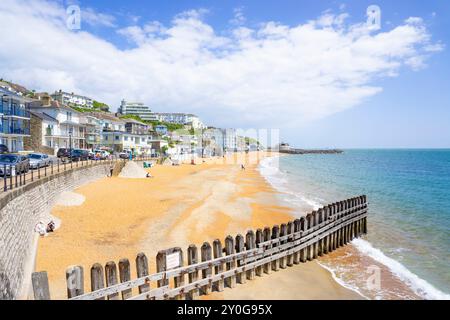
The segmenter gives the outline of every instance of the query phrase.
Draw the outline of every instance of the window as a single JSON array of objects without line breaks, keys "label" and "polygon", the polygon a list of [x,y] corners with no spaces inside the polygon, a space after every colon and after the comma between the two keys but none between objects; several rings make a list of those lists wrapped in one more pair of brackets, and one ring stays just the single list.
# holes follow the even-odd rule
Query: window
[{"label": "window", "polygon": [[108,135],[104,135],[104,140],[108,140]]},{"label": "window", "polygon": [[115,136],[115,140],[117,141],[121,138],[119,136]]},{"label": "window", "polygon": [[127,141],[128,141],[128,136],[124,136],[124,140]]}]

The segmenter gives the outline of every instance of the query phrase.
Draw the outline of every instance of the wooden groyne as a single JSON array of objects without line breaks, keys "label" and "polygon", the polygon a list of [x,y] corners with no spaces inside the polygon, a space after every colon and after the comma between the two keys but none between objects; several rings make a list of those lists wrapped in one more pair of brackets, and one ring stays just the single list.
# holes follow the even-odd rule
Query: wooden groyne
[{"label": "wooden groyne", "polygon": [[[91,287],[89,293],[84,287],[85,272],[82,266],[71,266],[66,270],[67,288],[67,297],[72,300],[121,300],[188,299],[195,299],[202,295],[207,295],[214,291],[223,291],[225,287],[238,288],[237,284],[243,284],[254,279],[275,272],[315,259],[345,245],[353,239],[367,233],[367,223],[368,205],[366,196],[360,196],[325,206],[303,217],[283,224],[256,230],[249,230],[245,235],[227,236],[222,243],[218,238],[211,243],[206,242],[199,248],[192,243],[185,251],[177,247],[159,251],[156,258],[157,273],[149,275],[148,259],[144,253],[139,253],[134,261],[138,279],[131,279],[131,264],[129,259],[121,259],[118,263],[111,261],[104,266],[98,263],[94,264],[89,270]],[[35,300],[46,300],[51,299],[47,274],[45,271],[33,273],[32,279]]]}]

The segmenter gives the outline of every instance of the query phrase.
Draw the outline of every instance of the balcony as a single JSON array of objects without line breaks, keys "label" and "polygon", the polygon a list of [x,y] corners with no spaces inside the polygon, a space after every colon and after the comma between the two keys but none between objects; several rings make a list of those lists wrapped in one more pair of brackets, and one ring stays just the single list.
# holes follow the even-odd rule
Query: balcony
[{"label": "balcony", "polygon": [[8,106],[8,105],[1,104],[0,107],[0,113],[3,113],[4,116],[13,116],[26,118],[30,118],[30,112],[25,108],[18,105],[13,104]]},{"label": "balcony", "polygon": [[15,135],[30,135],[30,128],[28,127],[23,127],[5,126],[0,126],[0,131],[2,134]]}]

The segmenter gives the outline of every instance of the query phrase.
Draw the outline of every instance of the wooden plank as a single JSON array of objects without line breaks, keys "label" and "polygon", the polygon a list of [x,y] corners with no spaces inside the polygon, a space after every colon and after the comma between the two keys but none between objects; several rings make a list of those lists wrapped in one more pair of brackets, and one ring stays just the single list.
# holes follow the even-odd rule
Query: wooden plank
[{"label": "wooden plank", "polygon": [[[211,260],[212,258],[212,252],[210,244],[208,242],[204,242],[201,248],[201,256],[202,262],[207,262]],[[207,295],[211,293],[212,287],[212,283],[210,280],[208,283],[200,288],[200,293],[203,295]],[[208,266],[208,268],[202,270],[202,278],[204,279],[210,277],[212,274],[212,266]]]},{"label": "wooden plank", "polygon": [[67,293],[68,299],[84,294],[84,274],[83,267],[81,266],[71,266],[67,268],[66,273]]},{"label": "wooden plank", "polygon": [[[290,221],[287,225],[287,235],[293,235],[294,233],[294,222]],[[289,267],[293,266],[293,255],[288,255],[286,259],[286,263]],[[288,241],[292,241],[290,238]]]},{"label": "wooden plank", "polygon": [[[263,242],[263,232],[261,229],[257,229],[255,237],[255,248],[261,243]],[[255,272],[256,276],[260,276],[260,278],[263,274],[263,270],[262,266],[258,266],[257,268],[256,266]]]},{"label": "wooden plank", "polygon": [[37,300],[50,300],[50,293],[47,272],[43,271],[44,272],[36,272],[32,273],[32,283],[34,295],[34,299]]},{"label": "wooden plank", "polygon": [[[130,263],[128,259],[125,258],[120,260],[118,265],[119,267],[119,278],[121,283],[123,283],[131,280],[131,272]],[[120,293],[122,294],[122,299],[125,300],[131,298],[132,294],[132,288],[124,290]]]},{"label": "wooden plank", "polygon": [[[169,286],[169,279],[168,275],[166,271],[183,267],[183,254],[181,248],[177,247],[158,251],[156,258],[156,265],[158,274],[164,271],[165,277],[157,282],[157,286],[160,287]],[[181,274],[174,278],[174,286],[177,287],[184,285],[184,274],[185,274],[184,270]],[[178,299],[184,299],[184,292],[175,298]],[[174,263],[174,265],[170,264]]]},{"label": "wooden plank", "polygon": [[[300,219],[295,219],[293,225],[294,223],[294,229],[293,233],[295,234],[300,232],[301,228],[301,224]],[[293,261],[292,259],[293,264],[299,264],[300,262],[300,251],[295,251],[292,257],[293,257]]]},{"label": "wooden plank", "polygon": [[[117,284],[118,282],[117,268],[115,262],[111,261],[108,261],[105,266],[105,270],[106,286],[109,287]],[[119,300],[120,298],[118,293],[113,293],[107,296],[108,300]]]},{"label": "wooden plank", "polygon": [[[269,227],[265,227],[263,231],[263,233],[264,241],[266,242],[271,240],[271,230]],[[271,273],[271,263],[267,263],[263,265],[263,269],[264,273],[269,274]],[[268,248],[272,247],[270,246],[266,247]]]},{"label": "wooden plank", "polygon": [[[98,290],[104,288],[104,276],[103,267],[100,263],[95,263],[91,268],[90,272],[91,280],[91,291],[93,292]],[[97,299],[98,300],[103,300],[106,298],[102,297]]]},{"label": "wooden plank", "polygon": [[[287,235],[287,225],[285,224],[281,224],[280,227],[280,237],[283,237]],[[281,269],[286,269],[287,266],[286,261],[286,257],[282,257],[281,259],[280,257],[279,265]],[[286,240],[281,240],[281,244],[284,244],[288,241]]]},{"label": "wooden plank", "polygon": [[[141,252],[137,255],[136,260],[136,264],[137,274],[138,278],[141,278],[149,276],[148,260],[145,254]],[[150,290],[150,279],[143,284],[138,286],[139,294],[144,293]]]},{"label": "wooden plank", "polygon": [[[277,239],[280,237],[280,230],[279,226],[276,225],[272,227],[272,234],[271,236],[272,240]],[[271,267],[272,271],[279,271],[279,261],[277,260],[273,260],[272,263]],[[279,246],[278,244],[274,244],[273,243],[272,248]]]},{"label": "wooden plank", "polygon": [[[225,252],[227,256],[231,256],[235,254],[235,250],[234,241],[233,237],[229,235],[229,236],[226,237],[225,242]],[[235,275],[231,275],[230,277],[225,278],[225,286],[230,288],[234,288],[236,285],[236,277]],[[235,268],[236,266],[236,260],[232,260],[232,261],[226,263],[226,270],[231,270]]]},{"label": "wooden plank", "polygon": [[[188,247],[187,256],[188,254],[188,265],[194,265],[198,263],[199,262],[198,255],[198,250],[196,246],[192,244]],[[188,277],[189,283],[197,282],[198,278],[198,272],[199,271],[195,270],[188,273]],[[193,289],[187,295],[188,299],[193,300],[197,299],[199,296],[199,291],[198,287]]]},{"label": "wooden plank", "polygon": [[[299,254],[299,258],[302,263],[305,263],[307,260],[307,254],[306,249],[300,249]],[[307,230],[307,221],[305,217],[301,217],[300,220],[300,229],[303,233],[304,232]]]},{"label": "wooden plank", "polygon": [[[255,235],[253,231],[254,230],[249,230],[246,234],[246,240],[245,244],[246,250],[252,250],[256,248]],[[246,272],[246,276],[248,280],[254,280],[256,275],[256,271],[255,268],[251,268]]]},{"label": "wooden plank", "polygon": [[[236,237],[235,242],[235,249],[237,253],[241,253],[245,251],[245,248],[244,239],[242,235],[238,234]],[[242,284],[246,283],[246,275],[243,273],[237,273],[236,275],[236,279],[237,283]],[[237,265],[238,267],[245,266],[245,260],[242,258],[238,258],[237,261]]]},{"label": "wooden plank", "polygon": [[[309,213],[306,217],[307,225],[307,230],[312,229],[314,226],[314,212],[310,214]],[[313,258],[313,245],[311,245],[306,248],[306,256],[308,261],[311,261]]]},{"label": "wooden plank", "polygon": [[[222,245],[219,239],[217,239],[213,241],[213,254],[215,259],[221,258],[223,253],[222,246]],[[223,292],[224,288],[224,279],[220,279],[220,280],[214,283],[213,284],[213,291]],[[215,273],[216,274],[218,274],[223,273],[224,269],[224,263],[222,263],[214,267]]]}]

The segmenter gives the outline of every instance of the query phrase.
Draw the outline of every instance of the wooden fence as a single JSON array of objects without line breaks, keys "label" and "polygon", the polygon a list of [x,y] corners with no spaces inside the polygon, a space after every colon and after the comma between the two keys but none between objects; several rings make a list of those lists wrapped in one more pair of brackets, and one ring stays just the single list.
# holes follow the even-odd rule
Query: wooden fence
[{"label": "wooden fence", "polygon": [[[111,260],[104,267],[97,262],[90,269],[91,292],[85,292],[84,283],[84,270],[82,266],[71,266],[66,271],[68,298],[72,300],[118,300],[195,299],[202,295],[206,295],[214,291],[223,291],[225,287],[234,288],[239,284],[244,284],[249,280],[314,259],[345,245],[353,239],[367,233],[367,221],[368,205],[366,196],[360,196],[328,205],[301,218],[288,223],[262,229],[248,231],[245,235],[227,236],[223,243],[218,238],[211,244],[206,242],[199,248],[195,245],[190,245],[185,254],[181,248],[175,248],[159,251],[156,258],[157,273],[149,275],[148,260],[144,253],[139,253],[135,260],[137,279],[131,279],[131,265],[129,259],[121,259],[117,264]],[[32,278],[35,300],[50,300],[47,272],[34,272]]]}]

